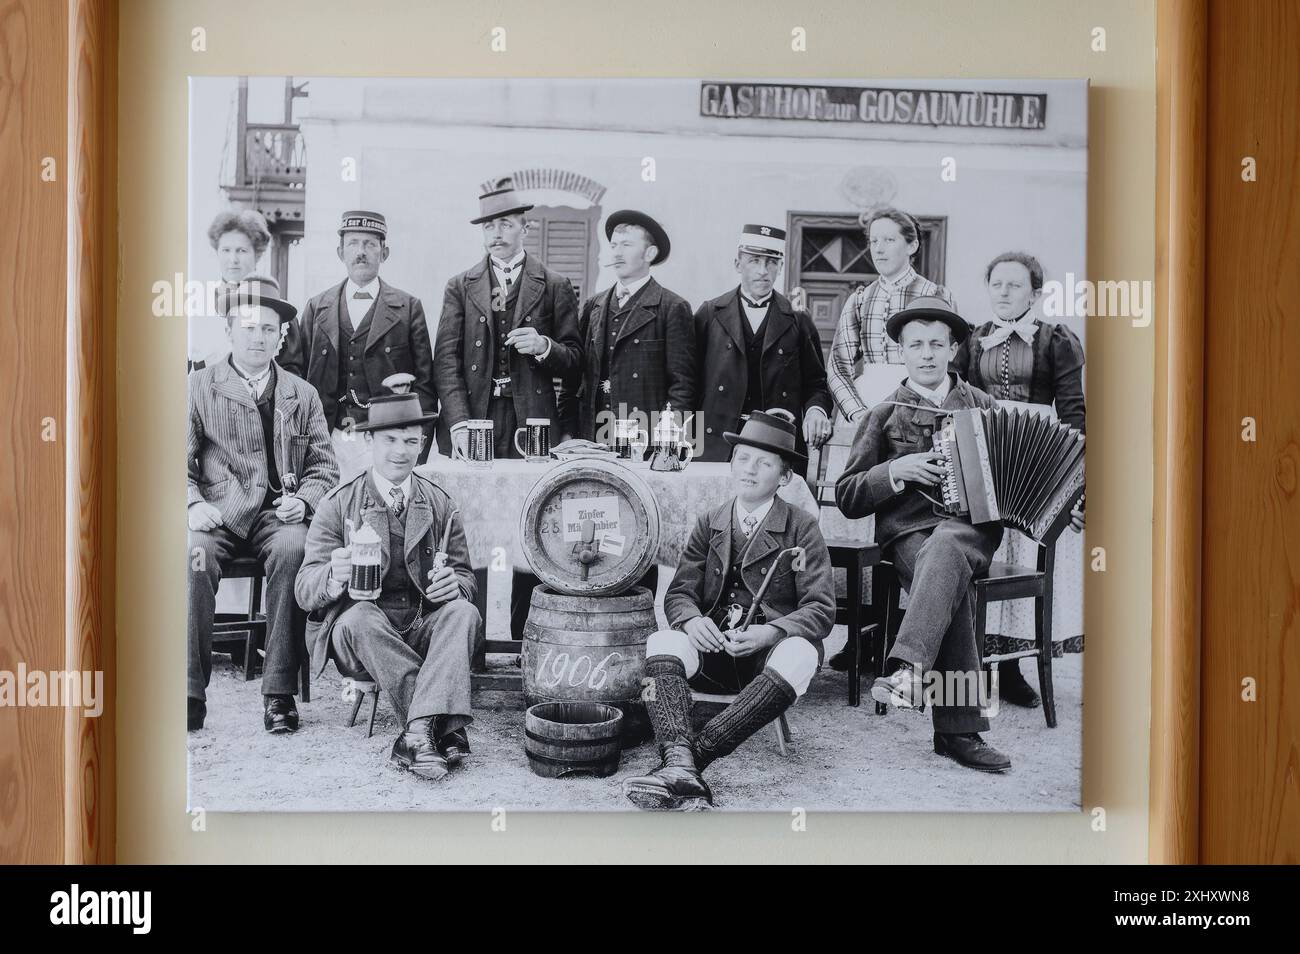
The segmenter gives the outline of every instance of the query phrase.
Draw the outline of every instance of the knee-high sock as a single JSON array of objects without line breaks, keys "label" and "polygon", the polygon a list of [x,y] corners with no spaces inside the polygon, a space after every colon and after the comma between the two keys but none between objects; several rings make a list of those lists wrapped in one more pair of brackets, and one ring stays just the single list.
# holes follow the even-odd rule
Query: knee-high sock
[{"label": "knee-high sock", "polygon": [[645,696],[647,710],[655,733],[656,741],[662,747],[691,743],[690,715],[692,699],[686,676],[685,668],[679,657],[668,655],[656,655],[646,659],[645,674],[652,679],[651,692]]},{"label": "knee-high sock", "polygon": [[709,763],[730,753],[746,739],[782,714],[796,700],[796,692],[782,676],[769,667],[765,669],[743,689],[729,706],[711,720],[702,730],[696,740],[697,766],[702,770]]}]

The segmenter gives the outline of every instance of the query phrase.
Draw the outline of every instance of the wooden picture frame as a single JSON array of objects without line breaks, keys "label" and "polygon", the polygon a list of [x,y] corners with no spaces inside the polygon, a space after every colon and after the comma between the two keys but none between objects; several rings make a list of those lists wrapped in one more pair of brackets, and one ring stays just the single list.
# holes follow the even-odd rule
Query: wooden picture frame
[{"label": "wooden picture frame", "polygon": [[[33,462],[25,473],[0,481],[9,523],[21,530],[12,558],[14,636],[22,653],[73,669],[103,669],[109,702],[98,721],[60,711],[57,727],[45,712],[20,732],[0,735],[0,765],[13,767],[16,810],[0,816],[0,860],[110,864],[115,858],[115,779],[114,704],[116,521],[116,283],[116,131],[118,3],[113,0],[68,0],[65,6],[28,2],[18,4],[24,65],[10,107],[24,117],[23,141],[0,142],[9,180],[19,184],[18,228],[30,238],[11,256],[0,256],[0,287],[21,290],[24,300],[66,301],[66,330],[21,330],[22,309],[5,308],[6,337],[19,344],[0,363],[0,371],[25,382],[4,425],[7,442]],[[1157,4],[1157,248],[1155,408],[1156,447],[1150,752],[1149,859],[1164,864],[1198,860],[1201,729],[1201,554],[1205,341],[1206,184],[1209,0],[1160,0]],[[51,461],[48,448],[30,437],[30,422],[52,416],[61,425],[63,461]],[[35,509],[39,495],[50,494],[54,472],[62,474],[62,518]],[[33,163],[46,154],[55,156],[64,193],[32,173]],[[42,590],[50,566],[65,566],[63,595]],[[50,267],[66,258],[64,274]]]}]

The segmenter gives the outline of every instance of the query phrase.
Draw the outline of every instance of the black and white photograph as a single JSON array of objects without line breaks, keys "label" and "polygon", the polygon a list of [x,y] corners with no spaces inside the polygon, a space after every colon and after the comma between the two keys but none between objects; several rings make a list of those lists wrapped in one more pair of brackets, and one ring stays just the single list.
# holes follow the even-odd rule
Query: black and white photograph
[{"label": "black and white photograph", "polygon": [[185,298],[187,384],[188,806],[227,812],[642,811],[1081,812],[1082,800],[1087,308],[1088,81],[1053,79],[399,79],[321,76],[190,76],[187,274],[183,289],[160,282],[158,294]]}]

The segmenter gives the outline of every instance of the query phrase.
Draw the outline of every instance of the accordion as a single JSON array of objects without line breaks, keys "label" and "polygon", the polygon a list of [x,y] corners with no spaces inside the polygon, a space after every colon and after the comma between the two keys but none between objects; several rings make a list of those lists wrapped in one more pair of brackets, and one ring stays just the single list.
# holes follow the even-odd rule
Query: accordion
[{"label": "accordion", "polygon": [[1059,530],[1071,509],[1082,499],[1084,490],[1084,435],[1073,427],[1022,409],[995,408],[954,411],[933,435],[934,448],[946,473],[941,483],[943,513],[968,516],[972,523],[1002,522],[1040,542],[1052,531]]}]

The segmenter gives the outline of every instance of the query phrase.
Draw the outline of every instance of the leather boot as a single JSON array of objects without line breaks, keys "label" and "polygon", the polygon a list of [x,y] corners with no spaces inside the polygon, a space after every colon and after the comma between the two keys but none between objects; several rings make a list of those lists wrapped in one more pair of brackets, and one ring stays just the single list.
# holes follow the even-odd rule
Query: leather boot
[{"label": "leather boot", "polygon": [[645,673],[651,680],[650,691],[645,695],[646,707],[661,754],[661,767],[648,775],[630,778],[624,781],[623,792],[638,807],[649,810],[699,810],[712,804],[711,792],[697,770],[690,724],[692,699],[683,662],[675,656],[658,655],[647,658]]},{"label": "leather boot", "polygon": [[795,691],[780,674],[770,668],[766,668],[737,695],[736,699],[706,725],[696,740],[697,765],[701,771],[713,761],[730,753],[746,739],[784,713],[797,698]]},{"label": "leather boot", "polygon": [[648,775],[629,778],[624,781],[623,789],[626,797],[642,810],[701,811],[712,805],[712,792],[697,770],[694,752],[689,744],[675,744],[663,749],[661,767]]},{"label": "leather boot", "polygon": [[1033,709],[1041,706],[1041,700],[1038,694],[1027,682],[1022,672],[1019,659],[1001,661],[998,665],[998,698],[1002,702],[1021,707]]}]

